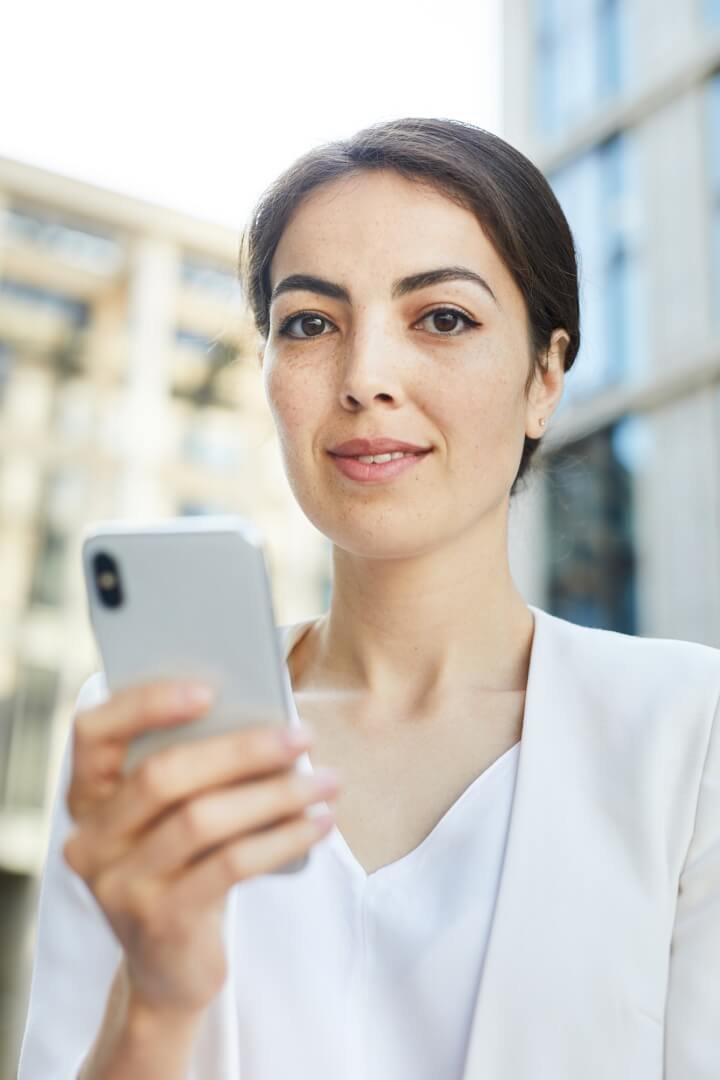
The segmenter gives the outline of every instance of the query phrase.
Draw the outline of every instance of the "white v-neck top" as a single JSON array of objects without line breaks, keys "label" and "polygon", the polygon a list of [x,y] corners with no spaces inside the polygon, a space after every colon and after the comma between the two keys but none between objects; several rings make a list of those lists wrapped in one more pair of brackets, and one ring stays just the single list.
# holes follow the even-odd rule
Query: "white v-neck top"
[{"label": "white v-neck top", "polygon": [[[520,746],[518,741],[470,784],[421,843],[409,853],[367,875],[336,826],[312,848],[307,865],[297,873],[263,875],[234,885],[228,893],[224,925],[230,975],[208,1010],[193,1051],[188,1080],[404,1080],[462,1080],[469,1032],[503,862]],[[53,809],[50,842],[41,885],[33,975],[18,1080],[73,1080],[99,1029],[121,949],[91,893],[62,859],[62,846],[73,827],[65,803],[71,763],[68,738]],[[84,683],[75,709],[100,703],[109,693],[101,672]],[[285,658],[313,620],[278,628]],[[299,768],[312,772],[309,754],[299,757]],[[291,723],[300,723],[294,706]]]}]

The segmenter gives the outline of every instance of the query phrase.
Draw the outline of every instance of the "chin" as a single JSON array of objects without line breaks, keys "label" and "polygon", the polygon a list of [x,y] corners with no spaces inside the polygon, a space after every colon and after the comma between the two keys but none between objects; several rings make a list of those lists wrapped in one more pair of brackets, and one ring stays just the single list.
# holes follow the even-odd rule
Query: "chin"
[{"label": "chin", "polygon": [[388,513],[378,515],[377,523],[358,522],[356,526],[346,518],[341,522],[324,518],[311,519],[318,530],[322,532],[336,548],[358,557],[372,559],[403,559],[416,557],[428,552],[442,543],[444,534],[427,532],[420,534],[417,529],[411,531],[408,527],[408,514],[400,511],[396,529],[392,529]]},{"label": "chin", "polygon": [[469,521],[457,519],[457,504],[448,491],[439,492],[430,504],[417,491],[404,498],[399,494],[392,500],[379,501],[372,496],[380,488],[368,489],[372,497],[364,498],[364,491],[348,496],[331,489],[295,484],[291,482],[291,488],[298,504],[311,524],[336,547],[358,557],[380,559],[399,559],[416,557],[440,548],[468,526]]}]

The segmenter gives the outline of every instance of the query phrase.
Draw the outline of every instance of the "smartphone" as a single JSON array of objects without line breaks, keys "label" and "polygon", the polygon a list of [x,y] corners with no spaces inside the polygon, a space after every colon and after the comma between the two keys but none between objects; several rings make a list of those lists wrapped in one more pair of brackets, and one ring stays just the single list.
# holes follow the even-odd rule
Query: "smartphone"
[{"label": "smartphone", "polygon": [[[90,621],[110,692],[157,679],[200,680],[212,686],[216,695],[212,707],[196,720],[171,728],[144,732],[130,742],[123,767],[126,773],[149,754],[167,746],[256,725],[290,725],[293,692],[277,633],[261,533],[250,520],[235,514],[180,517],[139,524],[116,521],[93,522],[82,536],[82,560]],[[307,853],[273,872],[301,870],[308,860]]]}]

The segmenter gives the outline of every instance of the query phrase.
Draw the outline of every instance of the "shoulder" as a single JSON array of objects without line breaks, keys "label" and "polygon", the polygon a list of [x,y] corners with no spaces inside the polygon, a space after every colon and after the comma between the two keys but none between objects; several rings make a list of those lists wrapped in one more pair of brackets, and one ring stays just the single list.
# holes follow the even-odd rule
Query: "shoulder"
[{"label": "shoulder", "polygon": [[622,740],[635,731],[646,748],[650,738],[662,757],[667,749],[679,768],[684,761],[695,778],[717,721],[720,704],[720,648],[681,639],[641,636],[579,625],[542,611],[537,614],[536,637],[537,651],[533,648],[531,676],[537,697],[569,716],[583,717],[594,730],[598,723]]},{"label": "shoulder", "polygon": [[537,693],[558,724],[558,717],[568,719],[567,732],[579,731],[593,749],[594,760],[603,760],[599,748],[605,746],[614,770],[636,769],[635,789],[659,792],[659,782],[671,808],[666,815],[678,825],[687,822],[689,807],[697,802],[704,784],[719,793],[708,816],[720,813],[720,648],[681,639],[640,636],[580,625],[542,612],[539,617],[539,648],[535,676]]},{"label": "shoulder", "polygon": [[625,678],[628,688],[641,682],[656,688],[691,684],[696,688],[716,697],[720,694],[720,649],[706,644],[682,639],[645,636],[581,625],[543,611],[539,611],[540,624],[560,661],[581,663],[591,671],[603,670],[618,685]]}]

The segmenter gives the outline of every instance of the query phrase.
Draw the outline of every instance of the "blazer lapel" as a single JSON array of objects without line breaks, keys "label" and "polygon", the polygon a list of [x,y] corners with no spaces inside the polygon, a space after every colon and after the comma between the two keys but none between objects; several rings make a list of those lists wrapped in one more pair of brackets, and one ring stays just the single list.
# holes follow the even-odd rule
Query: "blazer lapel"
[{"label": "blazer lapel", "polygon": [[649,1026],[639,1009],[639,1035],[633,1019],[633,961],[641,972],[643,953],[642,929],[643,883],[634,878],[632,839],[624,840],[624,825],[636,814],[634,780],[633,736],[622,716],[622,688],[613,688],[613,635],[600,635],[529,605],[536,619],[515,791],[500,883],[470,1033],[464,1080],[607,1080],[608,1076],[642,1078],[662,1074],[644,1071],[656,1052],[661,1055],[661,1033],[653,1017]]}]

